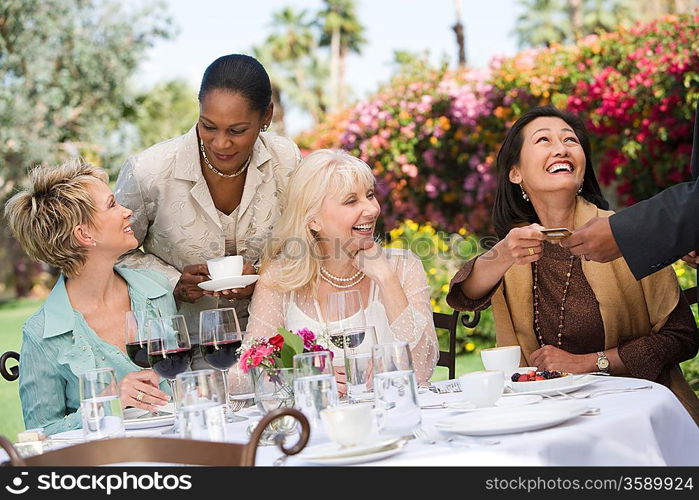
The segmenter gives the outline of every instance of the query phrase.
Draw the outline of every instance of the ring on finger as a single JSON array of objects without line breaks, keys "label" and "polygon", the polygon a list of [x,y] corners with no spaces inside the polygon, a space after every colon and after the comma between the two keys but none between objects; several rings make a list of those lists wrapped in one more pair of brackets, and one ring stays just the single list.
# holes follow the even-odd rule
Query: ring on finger
[{"label": "ring on finger", "polygon": [[144,394],[142,391],[138,391],[138,393],[135,399],[140,402],[143,400]]},{"label": "ring on finger", "polygon": [[535,252],[534,251],[533,247],[528,247],[527,249],[530,256],[533,256]]}]

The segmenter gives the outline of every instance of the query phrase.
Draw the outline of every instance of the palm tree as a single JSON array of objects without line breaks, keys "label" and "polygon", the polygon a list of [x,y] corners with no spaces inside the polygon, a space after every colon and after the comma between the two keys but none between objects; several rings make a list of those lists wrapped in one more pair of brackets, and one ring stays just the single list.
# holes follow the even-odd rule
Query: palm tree
[{"label": "palm tree", "polygon": [[456,36],[457,42],[459,67],[465,67],[467,62],[466,58],[465,41],[465,36],[463,24],[461,22],[461,0],[454,0],[456,15],[456,21],[452,28]]},{"label": "palm tree", "polygon": [[276,88],[279,104],[282,105],[281,92],[301,108],[310,113],[315,123],[321,122],[325,115],[327,106],[323,89],[327,81],[327,67],[320,58],[313,21],[308,20],[308,12],[304,10],[297,12],[287,7],[273,14],[272,23],[274,30],[268,37],[263,45],[254,49],[256,55],[270,71],[270,77],[273,83],[273,98]]},{"label": "palm tree", "polygon": [[518,6],[523,12],[517,18],[515,30],[520,47],[544,45],[549,46],[553,43],[560,43],[565,41],[570,31],[570,22],[563,12],[563,6],[560,0],[518,0]]},{"label": "palm tree", "polygon": [[324,47],[330,46],[331,52],[330,77],[331,90],[330,96],[330,109],[334,112],[343,106],[345,101],[345,66],[346,56],[351,52],[359,54],[366,41],[363,35],[364,27],[360,24],[356,14],[356,6],[354,0],[324,0],[324,9],[318,14],[320,26],[322,30],[320,45]]}]

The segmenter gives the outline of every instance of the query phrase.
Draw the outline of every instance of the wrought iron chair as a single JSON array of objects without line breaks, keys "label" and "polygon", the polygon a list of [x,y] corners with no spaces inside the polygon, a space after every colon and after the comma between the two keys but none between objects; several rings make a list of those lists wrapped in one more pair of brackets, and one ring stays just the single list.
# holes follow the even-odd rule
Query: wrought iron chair
[{"label": "wrought iron chair", "polygon": [[300,423],[301,431],[298,442],[288,449],[280,439],[279,446],[285,455],[296,455],[305,448],[310,435],[310,429],[308,421],[302,413],[292,408],[281,408],[272,411],[262,418],[252,434],[249,442],[245,444],[199,441],[172,438],[154,437],[130,437],[91,441],[46,452],[42,454],[26,458],[21,457],[13,445],[4,437],[0,435],[0,445],[8,453],[9,461],[2,465],[23,467],[28,466],[95,466],[129,462],[169,463],[209,466],[254,466],[258,443],[264,429],[277,418],[292,417]]},{"label": "wrought iron chair", "polygon": [[[0,375],[8,381],[12,381],[16,380],[19,376],[19,362],[20,356],[18,352],[12,351],[7,351],[0,356]],[[9,359],[13,359],[17,361],[17,365],[13,366],[8,369],[6,363]]]},{"label": "wrought iron chair", "polygon": [[[456,335],[459,318],[461,311],[455,311],[451,314],[433,312],[433,319],[435,327],[449,331],[449,346],[447,351],[440,351],[437,366],[442,366],[447,368],[449,373],[449,379],[454,379],[456,375]],[[466,314],[461,315],[461,321],[464,326],[468,328],[474,328],[478,323],[480,319],[480,311],[475,311],[470,321]]]}]

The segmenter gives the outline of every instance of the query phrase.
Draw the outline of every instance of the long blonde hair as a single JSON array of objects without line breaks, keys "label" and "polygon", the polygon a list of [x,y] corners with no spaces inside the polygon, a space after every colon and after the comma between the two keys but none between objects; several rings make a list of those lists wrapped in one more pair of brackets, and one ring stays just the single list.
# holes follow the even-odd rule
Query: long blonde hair
[{"label": "long blonde hair", "polygon": [[305,157],[291,175],[287,189],[285,206],[263,254],[262,270],[273,263],[280,268],[271,286],[282,291],[289,291],[299,289],[318,280],[321,259],[323,255],[317,235],[310,229],[309,224],[319,213],[326,196],[340,196],[353,190],[358,186],[367,189],[375,185],[375,179],[370,167],[363,161],[341,150],[322,149],[314,152]]}]

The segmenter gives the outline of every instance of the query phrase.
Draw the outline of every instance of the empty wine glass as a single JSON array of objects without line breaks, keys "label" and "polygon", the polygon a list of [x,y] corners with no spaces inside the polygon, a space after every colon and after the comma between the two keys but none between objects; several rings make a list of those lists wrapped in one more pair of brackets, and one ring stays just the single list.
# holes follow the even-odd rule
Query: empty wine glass
[{"label": "empty wine glass", "polygon": [[150,365],[156,373],[167,379],[171,389],[176,410],[179,408],[177,392],[174,383],[177,375],[188,370],[191,362],[192,354],[192,349],[184,315],[175,315],[170,317],[149,319],[148,324],[148,357]]},{"label": "empty wine glass", "polygon": [[342,332],[346,329],[352,327],[361,327],[366,325],[364,310],[360,291],[356,290],[351,290],[333,293],[328,295],[327,300],[326,322],[331,342],[342,352],[343,346],[343,339]]},{"label": "empty wine glass", "polygon": [[200,342],[199,347],[205,361],[214,368],[222,372],[226,409],[226,421],[233,422],[246,420],[246,418],[235,415],[233,408],[231,407],[228,383],[228,371],[236,362],[239,358],[238,349],[242,346],[243,334],[240,329],[235,309],[231,308],[222,308],[218,309],[200,311],[200,329],[199,334]]}]

